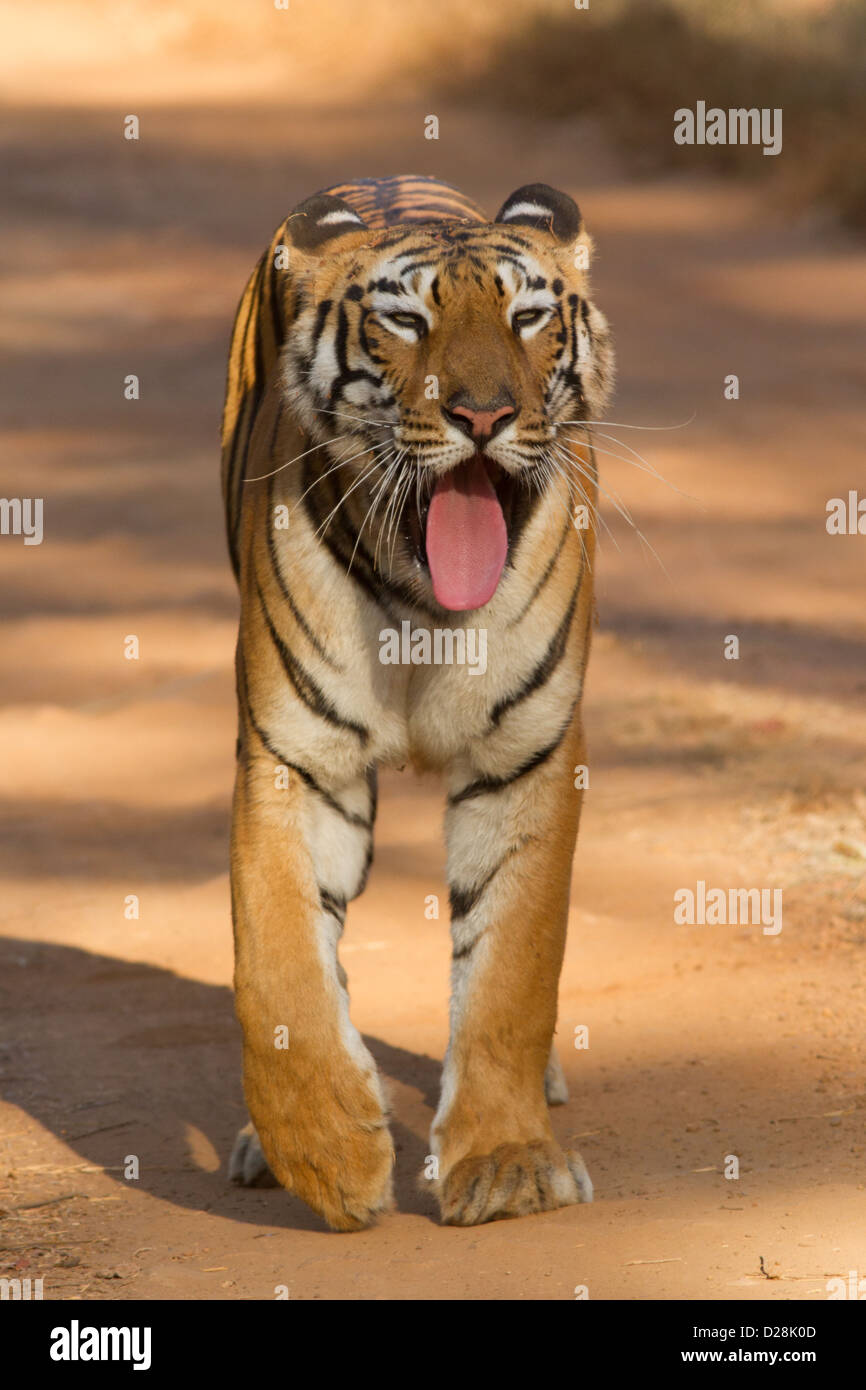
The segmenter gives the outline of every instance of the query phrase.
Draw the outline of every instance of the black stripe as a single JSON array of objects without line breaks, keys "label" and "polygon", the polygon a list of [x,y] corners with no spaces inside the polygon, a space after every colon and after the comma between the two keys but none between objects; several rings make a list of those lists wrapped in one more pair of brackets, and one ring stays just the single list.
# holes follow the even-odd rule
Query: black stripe
[{"label": "black stripe", "polygon": [[470,943],[452,951],[452,961],[463,959],[471,953],[484,935],[486,929],[482,929],[473,939]]},{"label": "black stripe", "polygon": [[283,598],[297,624],[320,657],[335,671],[344,670],[328,653],[298,608],[289,590],[281,570],[274,537],[273,514],[274,479],[273,474],[269,480],[268,497],[268,517],[267,536],[269,556],[272,570]]},{"label": "black stripe", "polygon": [[318,306],[312,334],[311,346],[309,355],[311,359],[315,356],[319,341],[325,326],[332,304],[332,300],[322,300]]},{"label": "black stripe", "polygon": [[[399,261],[421,254],[428,254],[428,248],[419,244],[420,239],[416,229],[411,231],[407,231],[399,236],[395,235],[390,239],[389,244],[397,245],[403,240],[411,238],[414,244],[410,249],[394,254],[392,259]],[[402,265],[397,273],[402,274],[403,269]]]},{"label": "black stripe", "polygon": [[341,924],[345,922],[346,910],[346,898],[341,895],[333,894],[319,885],[318,890],[321,903],[323,909],[334,916]]},{"label": "black stripe", "polygon": [[249,693],[245,674],[239,662],[238,671],[238,684],[239,704],[248,717],[251,726],[265,748],[279,763],[297,774],[305,784],[321,798],[327,806],[341,816],[346,823],[364,829],[369,832],[372,828],[372,822],[359,815],[344,808],[314,777],[306,768],[289,760],[283,753],[274,746],[268,734],[257,721],[249,699]]},{"label": "black stripe", "polygon": [[370,831],[371,825],[363,816],[347,810],[324,788],[317,781],[308,770],[301,766],[283,759],[283,764],[298,774],[307,786],[318,794],[328,807],[336,812],[349,824]]},{"label": "black stripe", "polygon": [[[277,407],[266,454],[267,460],[272,460],[275,452],[276,441],[279,433],[284,407],[284,403],[281,397],[278,401]],[[273,473],[271,473],[269,481],[269,486],[272,493],[273,477]]]},{"label": "black stripe", "polygon": [[351,896],[355,898],[361,894],[366,886],[374,855],[374,847],[372,831],[376,816],[378,799],[378,778],[376,765],[372,764],[367,770],[366,778],[370,795],[369,825],[370,830],[364,862],[357,886]]},{"label": "black stripe", "polygon": [[583,322],[589,339],[590,349],[592,349],[593,339],[592,330],[589,321],[589,301],[584,298],[581,302],[581,317]]},{"label": "black stripe", "polygon": [[564,547],[566,539],[571,529],[572,523],[570,515],[567,515],[564,527],[556,548],[523,608],[517,616],[509,623],[509,627],[514,627],[520,622],[529,610],[547,583],[551,576]]},{"label": "black stripe", "polygon": [[449,898],[451,909],[452,921],[464,916],[474,908],[488,887],[507,861],[511,859],[535,837],[523,833],[519,838],[517,843],[509,848],[497,864],[489,872],[482,881],[470,888],[462,889],[449,884]]},{"label": "black stripe", "polygon": [[411,191],[402,191],[390,205],[389,211],[399,213],[403,211],[422,212],[438,210],[444,210],[458,215],[466,211],[467,205],[462,200],[433,195],[429,196],[424,194],[422,190],[418,190],[414,198]]},{"label": "black stripe", "polygon": [[273,643],[279,655],[282,666],[289,680],[302,702],[314,713],[334,726],[355,733],[363,747],[369,740],[369,729],[341,716],[333,704],[293,654],[274,627],[261,587],[256,579],[256,587],[263,615]]},{"label": "black stripe", "polygon": [[492,727],[497,727],[505,713],[541,688],[546,684],[561,661],[565,651],[575,609],[582,586],[583,578],[583,561],[567,608],[549,644],[544,656],[531,673],[516,691],[498,701],[491,712],[490,721]]},{"label": "black stripe", "polygon": [[510,856],[506,855],[486,876],[481,882],[470,888],[460,888],[454,885],[449,885],[449,901],[452,920],[462,917],[468,914],[477,903],[505,861]]},{"label": "black stripe", "polygon": [[353,369],[348,366],[346,354],[349,328],[349,322],[344,301],[338,309],[338,323],[334,346],[338,367],[338,374],[332,383],[328,399],[331,409],[341,397],[346,386],[355,381],[366,380],[378,388],[382,385],[382,378],[363,368]]},{"label": "black stripe", "polygon": [[360,557],[367,568],[361,583],[373,585],[370,591],[380,607],[393,617],[393,609],[382,596],[383,588],[389,597],[432,618],[439,617],[443,610],[433,608],[404,584],[385,577],[376,565],[374,556],[370,554],[362,539],[356,536],[351,528],[349,519],[341,508],[335,519],[337,537],[341,536],[349,549],[342,557],[344,564],[350,562],[354,550],[355,556],[354,565]]},{"label": "black stripe", "polygon": [[[372,561],[360,542],[353,558],[354,542],[350,536],[348,554],[344,552],[333,532],[333,519],[321,534],[320,541],[343,570],[392,621],[397,621],[398,617],[381,592],[381,585],[372,567]],[[327,482],[330,487],[333,480],[326,476],[309,484],[305,462],[303,480],[303,506],[312,527],[318,533],[328,513],[322,513],[319,508],[317,483]]]},{"label": "black stripe", "polygon": [[[370,360],[378,365],[386,365],[387,359],[377,354],[371,346],[367,334],[367,321],[373,312],[362,305],[360,309],[360,316],[358,325],[359,341],[361,348]],[[382,409],[386,404],[393,403],[393,399],[389,402],[379,403]],[[357,287],[362,295],[361,287]]]},{"label": "black stripe", "polygon": [[546,762],[559,747],[570,725],[578,700],[574,700],[568,715],[555,739],[548,745],[538,750],[514,771],[503,777],[484,777],[476,780],[448,798],[448,805],[453,806],[479,795],[500,791]]},{"label": "black stripe", "polygon": [[[376,567],[374,558],[362,541],[351,529],[349,520],[341,509],[336,514],[322,536],[325,546],[340,564],[346,574],[352,578],[393,621],[399,620],[387,598],[396,600],[433,618],[439,617],[442,610],[434,609],[406,586],[394,580],[386,579]],[[304,500],[310,511],[319,503],[313,504],[311,492]],[[323,521],[319,514],[314,524],[317,530]],[[333,485],[333,479],[329,479],[329,485]]]},{"label": "black stripe", "polygon": [[[518,246],[524,249],[531,249],[531,244],[525,237],[518,233],[507,228],[503,224],[498,224],[497,229],[499,237],[500,235],[510,247]],[[503,250],[501,243],[494,244],[494,249]]]},{"label": "black stripe", "polygon": [[511,264],[519,270],[525,280],[527,277],[527,269],[525,261],[516,252],[512,253],[506,253],[502,251],[498,253],[498,260]]},{"label": "black stripe", "polygon": [[[368,844],[364,863],[358,884],[352,897],[357,897],[364,889],[367,883],[374,856],[374,848],[372,834],[371,834]],[[372,814],[375,816],[375,809]]]},{"label": "black stripe", "polygon": [[400,268],[400,275],[406,275],[411,274],[421,269],[432,267],[439,263],[439,258],[431,258],[433,259],[416,260]]}]

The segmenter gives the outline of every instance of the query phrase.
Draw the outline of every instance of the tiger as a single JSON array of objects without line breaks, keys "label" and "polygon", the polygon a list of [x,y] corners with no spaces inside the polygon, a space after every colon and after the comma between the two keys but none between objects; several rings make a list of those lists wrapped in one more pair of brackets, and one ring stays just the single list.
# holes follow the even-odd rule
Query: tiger
[{"label": "tiger", "polygon": [[[243,1081],[249,1120],[235,1140],[228,1176],[240,1186],[279,1185],[300,1197],[335,1231],[362,1230],[393,1208],[394,1153],[383,1082],[349,1011],[348,979],[338,954],[348,903],[362,893],[371,867],[379,767],[437,774],[443,785],[452,948],[450,1032],[424,1175],[444,1225],[467,1226],[591,1201],[592,1185],[580,1153],[558,1144],[547,1109],[569,1095],[553,1045],[574,856],[586,766],[581,704],[593,623],[598,484],[592,433],[613,388],[614,356],[609,323],[589,295],[591,242],[575,200],[544,184],[528,184],[510,195],[493,221],[460,190],[432,176],[404,176],[337,184],[306,199],[280,224],[245,287],[232,331],[222,432],[222,485],[229,550],[241,597],[236,662],[238,734],[230,852],[236,1010],[242,1031]],[[456,639],[486,634],[486,664],[415,658],[436,631]],[[384,635],[412,634],[410,659],[383,661]]]}]

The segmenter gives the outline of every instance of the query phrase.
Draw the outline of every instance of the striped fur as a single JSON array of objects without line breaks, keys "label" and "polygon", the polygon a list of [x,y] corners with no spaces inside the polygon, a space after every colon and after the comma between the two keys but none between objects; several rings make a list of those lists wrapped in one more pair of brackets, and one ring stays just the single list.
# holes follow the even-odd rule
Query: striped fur
[{"label": "striped fur", "polygon": [[[573,770],[585,761],[580,708],[593,616],[595,462],[587,431],[571,422],[599,418],[611,387],[613,362],[607,324],[589,296],[585,265],[591,246],[573,201],[540,184],[516,191],[493,223],[457,190],[430,178],[408,177],[340,185],[306,201],[278,228],[243,292],[232,337],[223,428],[223,485],[230,553],[242,596],[237,661],[239,733],[232,841],[237,1006],[244,1033],[244,1081],[252,1123],[240,1134],[231,1163],[235,1180],[254,1184],[271,1172],[341,1230],[360,1228],[390,1205],[392,1154],[381,1087],[372,1059],[352,1023],[338,948],[348,902],[363,889],[371,862],[377,767],[411,765],[441,773],[447,788],[446,830],[453,938],[451,1037],[431,1144],[443,1221],[466,1224],[584,1201],[592,1191],[578,1155],[558,1148],[545,1102],[564,1099],[563,1078],[551,1050],[580,800]],[[433,585],[425,548],[431,495],[438,481],[481,457],[507,525],[508,560],[490,600],[473,609],[444,608]],[[466,664],[383,664],[382,633],[405,624],[415,633],[486,633],[486,670],[474,674]],[[588,506],[590,526],[575,526],[575,507]],[[289,1047],[273,1045],[284,1026]]]},{"label": "striped fur", "polygon": [[[252,431],[264,388],[276,364],[295,304],[289,269],[277,269],[277,248],[290,245],[291,214],[277,229],[248,282],[238,308],[233,329],[222,430],[223,447],[222,479],[232,561],[237,571],[237,531],[240,509],[240,488],[245,471]],[[400,177],[383,180],[367,180],[336,186],[326,192],[346,202],[370,227],[378,230],[448,218],[484,223],[482,211],[457,190],[434,179]]]}]

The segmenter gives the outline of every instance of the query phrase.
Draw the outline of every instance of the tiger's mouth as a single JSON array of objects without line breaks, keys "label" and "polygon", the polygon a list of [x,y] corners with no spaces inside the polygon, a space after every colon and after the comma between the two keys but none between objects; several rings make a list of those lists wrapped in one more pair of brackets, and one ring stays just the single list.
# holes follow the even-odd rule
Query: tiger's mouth
[{"label": "tiger's mouth", "polygon": [[429,571],[435,597],[442,607],[456,612],[480,608],[494,596],[508,558],[517,488],[515,479],[484,453],[478,452],[440,477],[430,491],[407,509],[408,535],[420,563]]}]

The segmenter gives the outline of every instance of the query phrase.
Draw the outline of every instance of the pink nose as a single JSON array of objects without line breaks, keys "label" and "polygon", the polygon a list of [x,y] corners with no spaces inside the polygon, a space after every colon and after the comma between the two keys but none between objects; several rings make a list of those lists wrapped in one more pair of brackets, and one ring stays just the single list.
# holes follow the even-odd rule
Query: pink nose
[{"label": "pink nose", "polygon": [[467,407],[457,406],[448,413],[453,417],[459,417],[466,420],[470,426],[471,437],[476,441],[489,439],[494,433],[497,425],[515,414],[514,408],[510,406],[504,406],[497,410],[473,410]]}]

